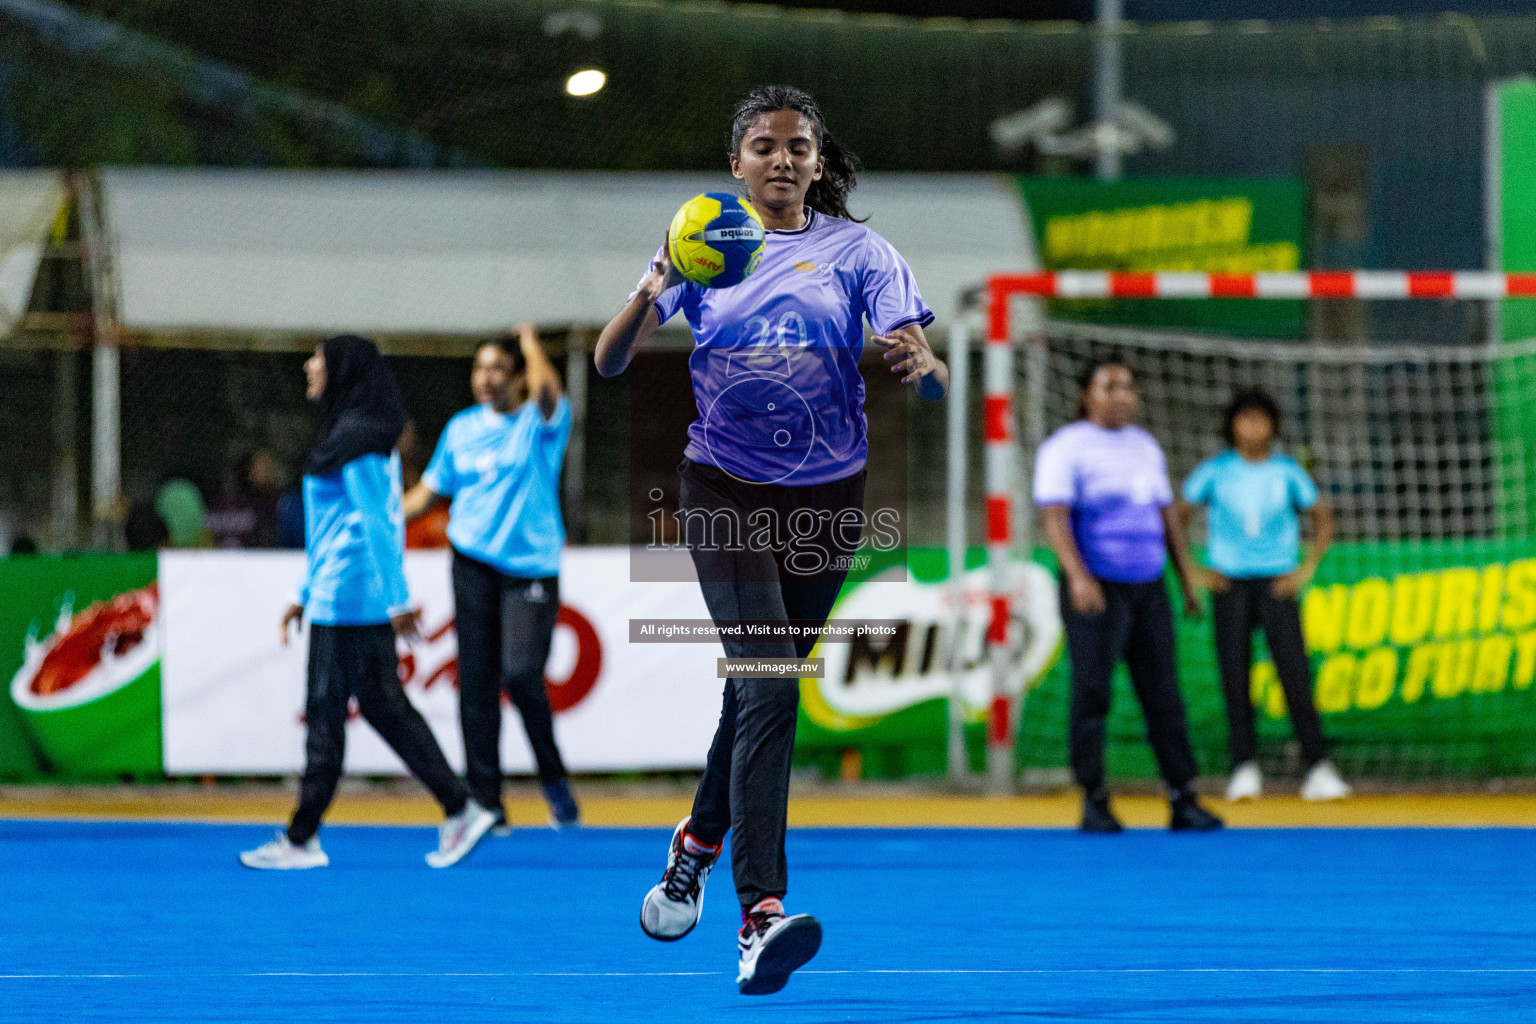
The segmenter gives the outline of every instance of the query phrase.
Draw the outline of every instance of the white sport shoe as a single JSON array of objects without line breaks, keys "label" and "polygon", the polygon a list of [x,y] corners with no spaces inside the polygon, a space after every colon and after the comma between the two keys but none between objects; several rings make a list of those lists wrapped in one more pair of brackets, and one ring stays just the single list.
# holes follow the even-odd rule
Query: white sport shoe
[{"label": "white sport shoe", "polygon": [[311,837],[303,846],[292,844],[285,831],[279,830],[274,838],[256,849],[243,852],[239,855],[240,862],[247,868],[269,870],[295,870],[317,868],[328,866],[328,857],[321,847],[318,837]]},{"label": "white sport shoe", "polygon": [[686,828],[692,818],[684,818],[675,829],[670,845],[667,866],[661,881],[648,892],[642,903],[640,923],[645,934],[660,941],[675,941],[687,935],[696,925],[701,914],[705,882],[720,853],[720,847],[707,847],[687,836]]},{"label": "white sport shoe", "polygon": [[439,848],[426,855],[426,861],[432,868],[444,868],[454,865],[467,856],[479,841],[497,822],[497,815],[470,798],[460,813],[446,819],[439,827]]},{"label": "white sport shoe", "polygon": [[1340,776],[1330,761],[1325,759],[1317,763],[1307,774],[1300,791],[1301,799],[1308,801],[1330,801],[1347,799],[1354,791]]},{"label": "white sport shoe", "polygon": [[1231,802],[1259,799],[1262,795],[1262,778],[1257,762],[1248,761],[1239,765],[1232,775],[1226,794],[1226,801]]},{"label": "white sport shoe", "polygon": [[822,925],[813,917],[805,914],[785,916],[781,900],[770,898],[759,901],[748,914],[738,934],[739,963],[738,988],[742,995],[774,994],[784,988],[791,973],[814,957],[822,941]]}]

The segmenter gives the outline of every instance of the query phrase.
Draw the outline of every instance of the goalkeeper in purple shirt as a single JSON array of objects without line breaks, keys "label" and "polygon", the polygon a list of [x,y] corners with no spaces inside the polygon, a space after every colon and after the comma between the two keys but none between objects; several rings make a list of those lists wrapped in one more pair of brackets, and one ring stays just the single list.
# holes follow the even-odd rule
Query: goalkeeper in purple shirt
[{"label": "goalkeeper in purple shirt", "polygon": [[[933,319],[905,262],[888,242],[850,217],[845,201],[855,182],[856,160],[833,140],[813,99],[798,89],[773,85],[756,91],[735,111],[730,166],[768,230],[762,262],[749,279],[731,288],[707,289],[684,281],[662,252],[598,341],[594,361],[604,377],[623,372],[638,345],[667,320],[681,312],[696,339],[689,368],[698,411],[680,469],[680,522],[712,616],[718,625],[748,621],[824,623],[841,588],[850,555],[860,544],[868,437],[860,363],[866,317],[892,371],[926,400],[943,398],[949,378],[921,331]],[[799,694],[798,678],[729,678],[721,718],[690,816],[675,829],[664,876],[643,901],[640,926],[651,937],[668,942],[685,936],[699,920],[704,883],[728,830],[733,833],[733,868],[743,923],[738,935],[738,988],[744,995],[776,992],[819,948],[822,928],[812,916],[784,914],[787,799]],[[815,642],[811,639],[724,642],[729,657],[806,657]],[[789,528],[798,543],[754,544],[748,535],[763,521]]]},{"label": "goalkeeper in purple shirt", "polygon": [[1071,664],[1070,757],[1075,780],[1083,790],[1082,832],[1117,833],[1123,828],[1112,811],[1105,783],[1104,740],[1115,668],[1123,658],[1144,713],[1149,739],[1170,795],[1170,829],[1204,831],[1220,828],[1223,822],[1200,806],[1192,787],[1197,771],[1177,676],[1174,624],[1163,571],[1171,553],[1187,615],[1200,615],[1186,542],[1172,517],[1173,495],[1162,450],[1151,434],[1134,423],[1140,402],[1131,370],[1115,358],[1092,362],[1079,382],[1079,419],[1055,431],[1037,450],[1033,490],[1048,541],[1058,558],[1061,580],[1061,610]]}]

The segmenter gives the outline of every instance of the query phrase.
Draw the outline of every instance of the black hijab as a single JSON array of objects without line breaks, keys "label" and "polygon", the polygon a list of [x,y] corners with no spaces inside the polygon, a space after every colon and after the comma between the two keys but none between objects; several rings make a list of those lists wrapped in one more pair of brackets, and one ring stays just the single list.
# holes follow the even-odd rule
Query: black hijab
[{"label": "black hijab", "polygon": [[394,450],[406,419],[400,388],[373,342],[355,335],[343,335],[327,339],[322,347],[326,370],[326,388],[319,400],[323,418],[320,437],[311,453],[305,473],[318,476],[338,474],[346,463],[369,453],[388,455]]}]

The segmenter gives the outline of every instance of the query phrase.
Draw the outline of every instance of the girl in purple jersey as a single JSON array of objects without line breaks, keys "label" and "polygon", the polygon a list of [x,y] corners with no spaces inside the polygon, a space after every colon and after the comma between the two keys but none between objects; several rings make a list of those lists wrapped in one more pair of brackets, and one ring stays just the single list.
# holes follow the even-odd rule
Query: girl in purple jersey
[{"label": "girl in purple jersey", "polygon": [[1132,371],[1118,357],[1092,361],[1079,381],[1079,419],[1054,431],[1036,451],[1033,492],[1047,540],[1057,557],[1061,575],[1060,606],[1072,672],[1069,748],[1074,777],[1083,790],[1082,832],[1119,833],[1123,827],[1112,811],[1105,783],[1104,742],[1116,665],[1123,659],[1143,712],[1150,742],[1169,791],[1171,830],[1211,831],[1223,823],[1199,804],[1192,785],[1197,774],[1177,672],[1174,624],[1164,576],[1170,555],[1188,616],[1200,615],[1187,543],[1172,515],[1173,495],[1162,450],[1150,433],[1135,424],[1140,401]]},{"label": "girl in purple jersey", "polygon": [[[845,201],[855,182],[856,159],[831,138],[815,100],[800,90],[776,85],[757,90],[735,111],[729,165],[768,229],[764,255],[752,277],[732,288],[708,289],[684,281],[662,251],[598,341],[594,362],[605,377],[624,371],[638,345],[675,313],[684,313],[696,341],[689,365],[698,411],[680,469],[680,524],[712,616],[722,628],[742,621],[821,626],[832,608],[861,537],[867,436],[859,362],[867,317],[892,372],[929,401],[945,396],[949,376],[921,330],[933,319],[905,262],[885,240],[851,218]],[[784,914],[787,800],[800,682],[793,676],[727,680],[722,715],[690,816],[675,829],[663,878],[644,898],[640,926],[652,938],[675,941],[692,930],[699,918],[704,883],[728,830],[734,833],[732,865],[741,909],[738,987],[744,995],[774,992],[819,949],[822,928],[812,916]],[[771,640],[723,642],[731,658],[805,658],[816,639],[790,639],[786,630]]]}]

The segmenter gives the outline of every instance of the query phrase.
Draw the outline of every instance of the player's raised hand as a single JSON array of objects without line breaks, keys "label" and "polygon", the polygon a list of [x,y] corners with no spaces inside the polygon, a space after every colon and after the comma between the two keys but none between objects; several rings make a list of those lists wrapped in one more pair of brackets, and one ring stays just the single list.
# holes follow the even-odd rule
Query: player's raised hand
[{"label": "player's raised hand", "polygon": [[685,280],[671,261],[665,239],[660,253],[651,261],[650,268],[624,306],[601,331],[593,353],[594,365],[600,375],[611,378],[627,368],[637,344],[642,343],[661,323],[653,306],[663,293]]},{"label": "player's raised hand", "polygon": [[638,291],[645,299],[647,303],[654,302],[664,292],[686,281],[668,256],[665,238],[662,250],[652,261],[649,273],[642,279]]}]

